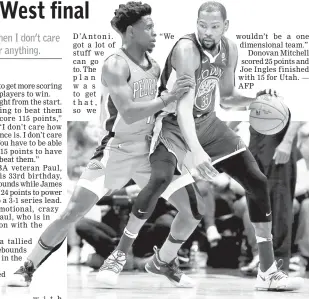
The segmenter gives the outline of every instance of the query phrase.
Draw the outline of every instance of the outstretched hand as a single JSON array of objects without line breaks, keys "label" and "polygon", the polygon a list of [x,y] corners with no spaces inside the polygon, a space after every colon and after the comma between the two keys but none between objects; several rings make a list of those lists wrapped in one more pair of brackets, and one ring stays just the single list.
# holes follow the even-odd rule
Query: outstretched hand
[{"label": "outstretched hand", "polygon": [[195,177],[206,180],[212,181],[219,173],[214,167],[211,162],[211,159],[208,154],[204,151],[200,151],[193,154],[193,163],[195,167],[196,168],[190,171],[193,177]]}]

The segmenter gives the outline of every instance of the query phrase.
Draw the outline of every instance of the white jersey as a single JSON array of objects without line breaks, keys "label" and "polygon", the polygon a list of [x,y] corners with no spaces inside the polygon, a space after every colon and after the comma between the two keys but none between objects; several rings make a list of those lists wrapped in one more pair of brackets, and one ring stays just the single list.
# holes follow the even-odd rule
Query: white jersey
[{"label": "white jersey", "polygon": [[[124,58],[128,65],[130,73],[128,80],[128,83],[132,90],[133,96],[133,101],[139,102],[152,100],[156,97],[157,87],[157,83],[160,73],[160,68],[156,62],[146,54],[149,61],[149,67],[144,68],[135,63],[123,49],[119,49],[115,54]],[[101,118],[103,121],[103,128],[110,133],[117,135],[117,133],[124,134],[127,136],[132,135],[148,135],[151,137],[154,125],[154,117],[150,117],[136,122],[132,124],[126,124],[113,102],[113,100],[110,95],[108,87],[103,84],[103,95],[101,113]]]}]

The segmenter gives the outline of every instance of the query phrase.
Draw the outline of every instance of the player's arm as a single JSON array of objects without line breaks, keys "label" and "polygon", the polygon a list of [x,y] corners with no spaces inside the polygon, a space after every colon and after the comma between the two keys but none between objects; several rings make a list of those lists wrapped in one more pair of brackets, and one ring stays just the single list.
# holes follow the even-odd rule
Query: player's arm
[{"label": "player's arm", "polygon": [[151,101],[141,102],[133,102],[133,93],[127,81],[130,75],[128,66],[125,60],[118,56],[112,56],[104,63],[102,71],[102,78],[108,86],[110,94],[114,104],[126,123],[131,124],[135,122],[151,116],[163,108],[170,103],[176,100],[189,90],[189,86],[193,86],[192,80],[188,76],[180,78],[177,82],[176,89],[173,89],[170,93],[166,93],[164,96],[156,98]]},{"label": "player's arm", "polygon": [[[177,103],[177,120],[184,138],[192,152],[196,152],[203,151],[202,145],[201,146],[197,137],[193,115],[193,109],[195,93],[195,89],[190,89],[188,93]],[[188,75],[195,79],[195,72],[199,65],[199,57],[200,55],[196,47],[191,40],[180,40],[174,50],[172,59],[173,65],[176,71],[177,78],[183,75]]]},{"label": "player's arm", "polygon": [[221,99],[220,103],[223,108],[236,108],[249,106],[255,99],[255,98],[246,97],[240,94],[238,90],[235,87],[235,72],[237,65],[238,56],[238,52],[236,44],[229,40],[229,46],[230,50],[229,59],[229,64],[225,70],[220,80],[220,93]]},{"label": "player's arm", "polygon": [[[212,167],[210,158],[206,152],[203,149],[198,139],[196,132],[195,123],[193,115],[193,109],[195,93],[195,89],[190,89],[183,97],[182,99],[177,102],[177,118],[179,126],[183,136],[193,155],[193,162],[198,171],[200,176],[210,179],[217,175],[217,171]],[[180,40],[174,50],[172,59],[173,65],[176,71],[177,77],[178,78],[185,75],[195,78],[195,70],[199,67],[200,59],[200,55],[195,45],[189,40]]]}]

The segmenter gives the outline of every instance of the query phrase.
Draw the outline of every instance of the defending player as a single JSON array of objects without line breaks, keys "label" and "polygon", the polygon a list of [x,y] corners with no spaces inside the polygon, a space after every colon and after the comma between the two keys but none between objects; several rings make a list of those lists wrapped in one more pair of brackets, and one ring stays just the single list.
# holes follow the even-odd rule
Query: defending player
[{"label": "defending player", "polygon": [[152,134],[154,123],[153,114],[162,109],[167,105],[177,100],[195,84],[190,76],[182,76],[174,86],[173,90],[167,95],[156,98],[157,82],[160,72],[159,65],[147,54],[154,48],[156,36],[153,22],[150,16],[151,12],[151,6],[138,2],[130,2],[125,5],[120,5],[112,21],[112,25],[121,35],[123,39],[123,47],[114,54],[107,58],[103,66],[102,77],[105,121],[104,126],[108,134],[103,138],[101,143],[78,182],[71,199],[65,211],[44,231],[35,247],[22,267],[8,281],[8,286],[29,286],[34,272],[48,257],[60,247],[67,235],[68,229],[71,224],[76,222],[88,212],[96,202],[110,190],[122,188],[131,178],[142,188],[147,184],[150,174],[150,168],[148,156],[149,152],[149,140]]},{"label": "defending player", "polygon": [[[197,33],[187,35],[180,39],[173,48],[168,58],[161,78],[162,84],[160,88],[161,92],[167,89],[173,80],[173,73],[179,78],[184,74],[194,77],[196,81],[196,90],[190,90],[177,104],[177,110],[163,118],[158,135],[158,142],[153,139],[155,151],[152,155],[152,173],[150,181],[140,193],[136,201],[142,203],[146,206],[151,206],[170,183],[175,171],[180,171],[186,154],[190,149],[193,157],[193,164],[199,172],[200,176],[210,179],[216,174],[215,168],[228,174],[241,184],[246,191],[251,221],[254,226],[259,250],[260,264],[256,285],[256,289],[274,291],[279,290],[286,291],[299,289],[303,281],[299,278],[290,278],[278,268],[274,259],[271,230],[271,210],[267,186],[267,179],[261,172],[255,160],[240,138],[221,121],[217,118],[214,110],[216,97],[224,107],[241,107],[248,106],[254,99],[245,97],[238,94],[234,87],[234,74],[237,62],[237,49],[236,45],[223,36],[229,26],[224,6],[217,2],[206,2],[198,10]],[[177,272],[174,261],[178,250],[182,243],[187,237],[188,231],[182,229],[189,220],[184,218],[178,220],[174,219],[170,235],[159,252],[156,248],[154,258],[145,266],[148,272],[164,275],[173,282],[177,282]],[[187,205],[188,208],[194,211],[194,205]],[[181,202],[181,197],[178,201],[179,206],[186,204]],[[160,174],[165,174],[163,180]],[[165,153],[164,157],[159,153]]]}]

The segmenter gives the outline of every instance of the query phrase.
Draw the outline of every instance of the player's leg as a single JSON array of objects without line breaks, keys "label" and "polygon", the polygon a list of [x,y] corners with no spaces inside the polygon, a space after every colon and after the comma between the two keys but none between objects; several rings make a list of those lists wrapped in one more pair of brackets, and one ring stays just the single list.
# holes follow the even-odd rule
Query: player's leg
[{"label": "player's leg", "polygon": [[176,287],[185,287],[190,288],[195,286],[195,282],[180,270],[177,264],[177,253],[182,245],[190,236],[200,222],[206,211],[204,198],[200,194],[196,185],[191,175],[187,173],[176,179],[172,182],[162,196],[169,200],[170,203],[174,205],[178,212],[173,221],[171,226],[170,233],[159,251],[156,247],[155,249],[155,253],[151,260],[146,264],[145,268],[147,272],[166,276]]},{"label": "player's leg", "polygon": [[121,239],[117,248],[126,253],[131,246],[133,241],[132,236],[136,236],[146,220],[150,217],[156,206],[158,199],[165,190],[172,180],[173,178],[177,162],[175,156],[169,152],[163,144],[159,144],[154,152],[150,157],[151,171],[150,177],[145,186],[145,178],[147,181],[147,174],[143,177],[140,172],[135,173],[132,178],[139,182],[139,185],[143,188],[138,195],[133,205],[131,215],[123,236]]},{"label": "player's leg", "polygon": [[258,250],[256,241],[255,232],[254,228],[250,219],[247,203],[246,197],[244,196],[238,200],[234,202],[233,206],[234,210],[234,214],[242,220],[244,228],[244,232],[247,238],[248,243],[251,249],[251,254],[252,252],[253,257],[252,261],[248,264],[240,268],[240,269],[244,274],[249,275],[256,275],[259,262]]},{"label": "player's leg", "polygon": [[207,239],[210,244],[212,247],[217,245],[219,240],[222,238],[218,231],[216,226],[215,223],[215,199],[214,192],[211,186],[210,182],[208,182],[204,180],[197,180],[196,183],[198,189],[202,198],[205,200],[205,204],[207,208],[204,215],[203,220],[205,224],[206,233]]},{"label": "player's leg", "polygon": [[126,257],[141,228],[149,217],[150,217],[157,203],[158,198],[159,198],[173,178],[177,161],[174,155],[169,152],[163,144],[159,144],[150,158],[151,169],[150,168],[147,155],[144,159],[137,161],[136,170],[132,177],[139,186],[143,188],[135,200],[132,209],[129,220],[117,247],[104,263],[97,275],[97,280],[98,280],[108,286],[113,286],[117,284],[119,274],[120,274],[126,261]]},{"label": "player's leg", "polygon": [[212,159],[214,165],[217,169],[225,172],[241,184],[246,191],[250,219],[254,226],[260,262],[256,287],[257,289],[278,290],[292,290],[300,288],[301,280],[297,280],[289,279],[284,272],[278,270],[274,257],[272,238],[271,232],[272,228],[270,199],[268,192],[267,178],[260,170],[256,161],[249,150],[245,146],[241,138],[224,123],[217,118],[212,121],[212,126],[205,126],[203,130],[200,130],[198,135],[200,142],[204,149]]},{"label": "player's leg", "polygon": [[169,198],[169,202],[178,210],[178,212],[174,219],[171,227],[170,234],[166,242],[163,244],[161,256],[164,261],[168,262],[177,256],[177,253],[181,246],[190,236],[196,228],[199,223],[204,216],[206,212],[206,207],[205,200],[200,194],[196,183],[192,183],[177,191]]},{"label": "player's leg", "polygon": [[282,259],[283,261],[282,269],[288,273],[289,267],[289,263],[291,252],[292,229],[293,219],[293,200],[295,191],[296,179],[296,160],[295,151],[292,151],[289,161],[285,164],[274,165],[276,163],[271,162],[267,176],[269,184],[271,207],[272,207],[272,222],[273,244],[275,259],[278,260]]},{"label": "player's leg", "polygon": [[105,189],[100,191],[99,194],[80,186],[77,186],[74,191],[72,196],[66,208],[59,216],[59,217],[48,226],[41,236],[38,242],[29,255],[23,266],[10,277],[8,281],[8,286],[27,286],[31,283],[32,276],[36,269],[54,252],[60,248],[67,235],[69,227],[83,217],[92,207],[99,200],[99,196],[102,196],[109,190]]},{"label": "player's leg", "polygon": [[[259,243],[259,253],[263,256],[260,261],[262,270],[265,271],[272,265],[274,261],[271,238],[271,216],[267,213],[271,213],[269,196],[267,190],[267,180],[260,170],[252,154],[246,148],[240,137],[217,118],[213,118],[213,125],[209,126],[207,119],[203,125],[204,129],[199,131],[199,139],[204,149],[210,156],[215,167],[219,170],[225,172],[241,184],[247,193],[248,207],[251,220],[254,224],[256,235],[264,241]],[[256,209],[257,216],[254,214]]]},{"label": "player's leg", "polygon": [[[177,261],[177,253],[182,245],[190,236],[200,222],[206,210],[203,198],[200,196],[195,184],[191,184],[178,190],[169,198],[169,202],[173,204],[178,211],[172,223],[169,235],[162,246],[160,250],[155,247],[154,249],[155,253],[151,260],[145,266],[146,271],[150,273],[166,276],[175,286],[185,288],[191,288],[195,286],[195,282],[180,270]],[[170,185],[177,184],[177,179]]]},{"label": "player's leg", "polygon": [[132,175],[134,179],[139,180],[142,189],[134,202],[128,224],[117,248],[117,249],[126,254],[131,247],[140,229],[152,213],[156,205],[158,199],[165,190],[172,180],[176,169],[179,170],[181,166],[187,151],[183,141],[179,136],[180,129],[174,123],[177,119],[170,120],[168,115],[167,117],[159,116],[156,121],[154,132],[150,147],[150,168],[147,157],[142,155],[135,165],[136,169]]},{"label": "player's leg", "polygon": [[[214,244],[220,240],[221,236],[217,230],[215,223],[215,201],[213,191],[209,182],[202,180],[198,178],[193,179],[189,173],[183,175],[172,182],[168,188],[162,196],[165,198],[170,198],[168,201],[174,205],[175,198],[181,198],[182,206],[189,208],[188,201],[195,201],[195,197],[203,199],[201,205],[207,207],[204,214],[203,219],[206,229],[206,233],[209,243]],[[177,191],[183,187],[183,186],[187,188],[187,192],[181,192],[183,196],[180,196],[180,191]],[[189,215],[193,215],[192,214],[188,208]],[[192,187],[197,193],[192,192]],[[186,168],[190,168],[188,164],[186,164]],[[177,201],[177,207],[180,205]],[[194,183],[191,187],[188,186]],[[188,155],[191,156],[190,152]]]},{"label": "player's leg", "polygon": [[246,196],[251,220],[255,229],[260,255],[261,270],[265,271],[273,265],[274,261],[271,230],[271,210],[270,201],[267,188],[267,178],[263,175],[249,150],[245,151],[220,162],[215,165],[217,168],[227,173],[242,185],[246,191]]},{"label": "player's leg", "polygon": [[219,162],[214,166],[228,174],[241,184],[246,191],[246,195],[248,203],[250,218],[253,224],[255,231],[259,253],[260,264],[256,286],[257,289],[272,290],[279,290],[286,291],[299,289],[302,284],[302,280],[298,278],[288,278],[286,274],[278,269],[274,258],[272,238],[271,229],[272,231],[271,213],[271,209],[267,183],[267,178],[263,175],[250,151],[247,150]]},{"label": "player's leg", "polygon": [[[30,284],[34,271],[54,252],[59,249],[67,235],[69,227],[83,217],[95,204],[95,203],[111,189],[117,189],[126,184],[130,177],[130,160],[119,151],[107,149],[100,147],[100,153],[96,155],[96,159],[91,160],[88,164],[86,169],[79,180],[70,200],[66,208],[55,221],[51,223],[43,233],[24,264],[8,281],[8,286],[27,286]],[[117,181],[110,180],[108,176],[117,177]]]}]

